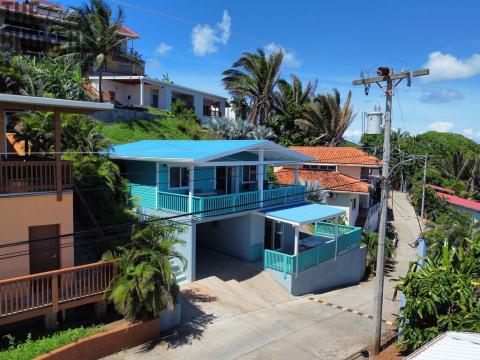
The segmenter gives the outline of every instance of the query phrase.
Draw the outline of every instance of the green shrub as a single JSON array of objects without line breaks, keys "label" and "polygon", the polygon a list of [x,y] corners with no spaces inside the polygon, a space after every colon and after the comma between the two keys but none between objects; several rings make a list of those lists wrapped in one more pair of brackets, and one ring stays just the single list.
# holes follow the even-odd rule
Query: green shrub
[{"label": "green shrub", "polygon": [[480,332],[480,303],[478,297],[480,286],[479,272],[480,268],[480,241],[469,241],[469,246],[465,248],[450,247],[447,243],[435,258],[427,258],[423,266],[419,267],[417,263],[413,263],[405,278],[400,278],[396,288],[405,295],[406,303],[397,322],[398,327],[402,329],[399,345],[404,350],[410,352],[415,350],[445,331],[463,331]]},{"label": "green shrub", "polygon": [[[378,246],[378,233],[372,232],[364,232],[362,236],[361,243],[365,246],[367,250],[366,257],[366,274],[374,274],[376,271],[377,254]],[[393,260],[395,253],[395,248],[393,244],[392,231],[387,229],[387,236],[385,246],[385,263],[387,266],[390,265]]]},{"label": "green shrub", "polygon": [[32,339],[30,334],[25,341],[21,343],[16,343],[14,338],[8,335],[8,338],[10,345],[8,349],[0,352],[0,360],[9,360],[13,359],[18,360],[30,360],[71,343],[95,334],[102,332],[103,328],[98,325],[88,327],[80,327],[56,332],[38,339]]}]

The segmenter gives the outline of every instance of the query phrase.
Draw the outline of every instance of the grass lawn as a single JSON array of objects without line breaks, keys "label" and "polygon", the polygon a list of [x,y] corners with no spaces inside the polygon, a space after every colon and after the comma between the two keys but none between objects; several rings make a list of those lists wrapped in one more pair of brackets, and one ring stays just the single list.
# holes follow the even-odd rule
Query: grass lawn
[{"label": "grass lawn", "polygon": [[9,348],[0,352],[0,360],[14,359],[17,360],[29,360],[64,346],[68,344],[98,333],[104,331],[103,325],[94,325],[87,327],[79,327],[55,332],[33,340],[30,336],[23,342],[17,344],[14,339],[10,338],[10,344]]},{"label": "grass lawn", "polygon": [[114,144],[120,144],[143,140],[168,139],[188,140],[189,139],[211,139],[215,136],[203,128],[193,120],[185,120],[176,118],[169,113],[162,110],[152,109],[148,112],[152,114],[158,115],[158,119],[149,120],[122,121],[110,124],[103,124],[102,134],[108,138]]}]

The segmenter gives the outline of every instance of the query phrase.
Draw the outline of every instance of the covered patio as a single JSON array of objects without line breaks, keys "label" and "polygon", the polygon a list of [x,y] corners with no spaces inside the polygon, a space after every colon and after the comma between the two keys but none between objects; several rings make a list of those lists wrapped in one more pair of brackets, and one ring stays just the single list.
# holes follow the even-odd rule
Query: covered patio
[{"label": "covered patio", "polygon": [[[302,292],[314,292],[322,288],[340,286],[346,283],[358,281],[363,276],[364,266],[364,250],[360,251],[359,255],[354,254],[356,249],[360,249],[360,244],[362,228],[344,225],[339,225],[339,218],[345,214],[344,210],[331,206],[316,204],[304,204],[271,211],[263,211],[265,218],[284,223],[293,227],[293,247],[284,246],[278,250],[265,249],[264,258],[264,267],[281,283],[295,294],[299,296],[300,292],[295,290],[294,281],[303,288]],[[328,280],[326,284],[321,284],[322,277],[325,273],[326,266],[333,274],[333,278]],[[352,267],[345,273],[345,255],[358,258],[347,263],[351,262]],[[313,224],[313,235],[302,231],[302,227]],[[350,272],[354,276],[350,278],[345,278],[344,274]],[[336,278],[335,272],[344,271],[342,275]],[[337,260],[342,257],[342,266]]]}]

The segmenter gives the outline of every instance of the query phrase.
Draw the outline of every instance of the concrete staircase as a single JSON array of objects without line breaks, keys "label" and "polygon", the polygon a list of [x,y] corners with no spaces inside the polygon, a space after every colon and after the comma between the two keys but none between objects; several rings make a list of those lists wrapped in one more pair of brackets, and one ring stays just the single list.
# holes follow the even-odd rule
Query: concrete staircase
[{"label": "concrete staircase", "polygon": [[175,279],[177,284],[180,285],[184,284],[187,280],[186,275],[183,271],[181,265],[176,264],[174,260],[170,260],[170,262]]}]

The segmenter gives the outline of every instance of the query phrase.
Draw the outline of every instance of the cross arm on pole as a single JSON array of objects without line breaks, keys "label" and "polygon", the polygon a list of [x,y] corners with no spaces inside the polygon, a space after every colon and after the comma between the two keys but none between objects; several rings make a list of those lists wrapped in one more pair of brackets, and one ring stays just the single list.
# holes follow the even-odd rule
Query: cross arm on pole
[{"label": "cross arm on pole", "polygon": [[429,74],[429,69],[420,69],[422,70],[410,71],[412,72],[404,71],[398,73],[392,74],[388,76],[379,76],[375,77],[358,79],[351,82],[353,85],[357,85],[366,84],[376,83],[391,80],[398,80],[410,77],[415,77],[427,75]]}]

